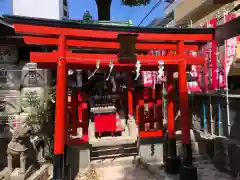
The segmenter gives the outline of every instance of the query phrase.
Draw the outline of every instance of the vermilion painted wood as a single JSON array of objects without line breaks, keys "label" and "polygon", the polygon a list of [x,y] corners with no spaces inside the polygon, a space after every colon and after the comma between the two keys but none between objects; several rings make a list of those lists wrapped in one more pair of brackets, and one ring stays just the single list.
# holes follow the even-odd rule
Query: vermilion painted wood
[{"label": "vermilion painted wood", "polygon": [[[217,57],[217,41],[214,39],[213,38],[211,45],[211,57],[212,73],[212,85],[211,90],[216,90],[218,87],[218,82],[217,75],[218,77],[217,70],[218,66]],[[210,23],[212,26],[212,27],[216,28],[217,26],[217,20],[218,22],[217,18],[215,18],[211,20]]]},{"label": "vermilion painted wood", "polygon": [[[96,40],[102,38],[116,41],[119,34],[137,34],[138,36],[137,41],[180,41],[177,46],[177,56],[149,56],[138,55],[137,59],[141,61],[142,66],[149,67],[156,67],[161,59],[166,65],[179,65],[179,72],[180,105],[183,139],[183,144],[189,144],[190,138],[190,128],[188,120],[188,108],[186,70],[186,65],[189,64],[198,64],[196,65],[204,64],[204,57],[191,57],[184,54],[186,47],[183,41],[209,41],[213,40],[213,34],[170,34],[148,33],[132,33],[98,30],[75,29],[71,28],[59,28],[55,27],[34,25],[18,24],[14,24],[15,32],[27,34],[34,34],[46,36],[47,35],[60,36],[60,42],[58,43],[53,39],[41,39],[43,38],[36,39],[26,38],[26,42],[43,41],[35,43],[51,43],[58,44],[59,48],[59,52],[45,53],[31,53],[31,61],[46,64],[52,64],[56,63],[58,72],[57,96],[58,96],[56,112],[55,139],[54,150],[56,155],[63,153],[64,139],[65,133],[63,120],[67,117],[64,115],[67,105],[64,100],[65,94],[67,83],[65,79],[66,77],[66,69],[72,65],[76,68],[78,66],[82,67],[81,69],[85,67],[94,67],[97,60],[100,60],[100,67],[108,67],[110,61],[113,61],[115,67],[125,68],[128,67],[134,68],[136,62],[130,59],[124,62],[118,59],[117,55],[111,54],[79,54],[66,51],[67,46],[75,45],[80,46],[84,45],[83,41],[76,40],[76,37],[86,38],[88,40]],[[162,129],[158,132],[140,132],[140,137],[147,137],[162,136]],[[104,48],[103,42],[85,42],[85,45],[89,44],[97,47]],[[116,44],[106,44],[105,48],[109,46],[118,47]],[[145,43],[144,48],[153,48],[153,45],[146,45]],[[140,49],[142,45],[137,44],[136,47]],[[69,37],[74,37],[75,40],[70,39],[66,40]]]},{"label": "vermilion painted wood", "polygon": [[[86,40],[77,40],[67,39],[67,46],[79,47],[86,48],[101,48],[114,49],[118,49],[120,48],[120,44],[117,42],[94,41]],[[47,37],[27,36],[25,34],[24,39],[25,43],[29,44],[44,45],[57,45],[58,43],[58,38]],[[173,44],[155,43],[136,43],[136,49],[139,50],[154,50],[152,49],[176,50],[177,48],[177,44]],[[196,51],[199,49],[198,45],[185,45],[185,49],[187,50],[191,50]]]},{"label": "vermilion painted wood", "polygon": [[89,123],[88,125],[89,115],[88,103],[83,103],[81,104],[82,112],[82,119],[80,123],[80,124],[82,128],[82,130],[83,136],[88,136],[88,127]]},{"label": "vermilion painted wood", "polygon": [[128,112],[130,117],[133,117],[133,90],[132,77],[132,73],[130,73],[132,72],[128,73],[128,77],[127,81],[128,85]]},{"label": "vermilion painted wood", "polygon": [[66,135],[67,131],[66,126],[67,111],[68,106],[67,87],[68,82],[67,79],[67,66],[64,60],[66,56],[66,40],[64,36],[60,36],[59,41],[59,52],[58,52],[62,59],[58,61],[57,70],[57,75],[56,96],[56,107],[55,116],[56,118],[55,123],[55,127],[54,134],[55,132],[54,139],[54,154],[64,154],[64,148]]},{"label": "vermilion painted wood", "polygon": [[158,137],[162,137],[163,135],[163,134],[162,130],[157,131],[155,132],[156,131],[152,132],[152,131],[147,132],[141,131],[139,136],[141,137],[139,138],[145,138]]},{"label": "vermilion painted wood", "polygon": [[78,105],[77,92],[74,90],[73,89],[71,96],[70,108],[71,118],[71,135],[76,136],[77,134],[78,120],[78,116],[76,115],[78,115],[77,111]]},{"label": "vermilion painted wood", "polygon": [[180,107],[180,112],[181,114],[180,119],[182,131],[182,144],[187,145],[191,143],[190,140],[190,126],[188,106],[188,94],[187,85],[186,68],[186,64],[183,60],[179,65],[179,72],[178,70],[179,76],[179,89]]},{"label": "vermilion painted wood", "polygon": [[98,133],[108,132],[112,132],[116,131],[117,126],[116,125],[116,114],[114,113],[112,114],[106,114],[94,115],[94,117],[95,131]]},{"label": "vermilion painted wood", "polygon": [[[117,55],[113,54],[87,54],[75,53],[67,52],[66,63],[71,64],[88,65],[95,66],[98,59],[99,61],[100,59],[100,66],[108,66],[110,61],[112,60],[115,66],[123,67],[130,67],[135,66],[135,62],[130,60],[129,59],[128,64],[124,64],[120,62],[119,61]],[[162,56],[142,55],[137,55],[137,59],[140,60],[142,65],[145,66],[155,66],[159,65],[157,64],[161,59],[166,64],[178,65],[179,64],[179,60],[186,60],[186,64],[191,64],[200,65],[204,64],[205,60],[204,57],[193,57],[185,55],[169,56]],[[58,53],[52,52],[31,52],[30,55],[31,62],[42,63],[53,63],[58,61],[59,57]]]},{"label": "vermilion painted wood", "polygon": [[[68,64],[68,68],[71,69],[82,69],[95,70],[96,67],[92,65],[88,65],[74,64]],[[50,69],[55,69],[57,68],[57,64],[55,63],[48,63],[44,62],[46,63],[38,63],[38,68],[45,69],[43,68]],[[122,67],[116,66],[115,65],[114,70],[119,71],[134,71],[136,69],[135,66],[128,67],[120,66]],[[156,66],[144,66],[140,69],[143,71],[157,71],[158,69],[158,67]],[[178,66],[176,65],[166,65],[165,68],[171,71],[177,72],[176,71],[178,70]],[[107,66],[102,66],[101,69],[104,70],[109,70],[109,67]]]},{"label": "vermilion painted wood", "polygon": [[131,33],[110,31],[98,30],[88,30],[82,29],[64,28],[54,27],[44,26],[34,25],[18,24],[14,24],[14,28],[16,32],[21,33],[27,33],[45,35],[61,35],[77,37],[96,38],[117,39],[118,34],[138,34],[138,40],[158,41],[162,40],[171,41],[176,41],[180,40],[185,41],[209,41],[213,39],[213,35],[211,34],[174,34],[146,33]]},{"label": "vermilion painted wood", "polygon": [[168,116],[168,138],[170,139],[174,139],[175,137],[175,121],[174,114],[175,116],[174,111],[174,100],[173,83],[174,83],[173,78],[173,72],[169,72],[168,75],[167,80],[168,78],[168,106],[167,104],[168,112],[167,110]]},{"label": "vermilion painted wood", "polygon": [[[182,131],[182,144],[187,145],[185,144],[190,144],[190,126],[188,106],[188,95],[187,82],[186,69],[186,65],[187,65],[185,61],[181,61],[179,64],[179,68],[178,73],[179,77],[178,79],[179,85],[179,89],[180,107],[180,112],[181,114],[180,119]],[[177,52],[180,57],[183,53],[184,55],[184,42],[182,41],[181,40],[178,44],[178,50]]]},{"label": "vermilion painted wood", "polygon": [[138,96],[142,94],[143,93],[137,93],[136,96],[136,102],[137,100],[136,105],[136,123],[139,129],[140,132],[140,126],[143,121],[144,115],[144,100],[142,100],[142,97]]}]

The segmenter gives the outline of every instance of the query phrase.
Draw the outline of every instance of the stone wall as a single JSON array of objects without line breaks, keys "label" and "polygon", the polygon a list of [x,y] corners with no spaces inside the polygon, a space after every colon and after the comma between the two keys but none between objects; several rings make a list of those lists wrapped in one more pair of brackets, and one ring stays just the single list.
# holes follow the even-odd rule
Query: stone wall
[{"label": "stone wall", "polygon": [[[193,98],[193,104],[189,105],[193,107],[191,112],[193,124],[193,128],[202,132],[204,132],[203,127],[203,112],[202,105],[204,102],[208,106],[206,112],[207,113],[206,117],[208,122],[206,127],[213,125],[214,132],[212,133],[217,136],[210,135],[211,139],[205,138],[206,141],[208,141],[208,145],[215,147],[206,152],[211,155],[212,161],[217,168],[221,171],[229,172],[231,174],[236,177],[240,171],[240,166],[238,157],[240,157],[240,123],[238,119],[240,116],[240,107],[239,109],[240,99],[238,98],[229,98],[230,116],[230,121],[231,125],[229,138],[226,137],[228,133],[227,115],[226,106],[226,101],[225,97],[219,96],[211,96],[212,108],[212,114],[210,114],[210,105],[209,96],[198,95],[190,98]],[[218,104],[220,104],[220,113],[221,117],[222,125],[221,124],[222,129],[220,132],[222,136],[218,136],[219,134],[219,129],[218,125],[219,117],[219,113]],[[211,134],[211,128],[207,128],[205,136]]]},{"label": "stone wall", "polygon": [[[0,47],[0,51],[5,53],[0,54],[0,121],[0,141],[1,145],[0,154],[0,170],[7,166],[7,161],[6,152],[7,148],[12,136],[12,134],[15,130],[17,126],[22,126],[23,122],[30,121],[28,122],[35,122],[39,120],[47,121],[47,116],[43,114],[47,108],[49,99],[48,96],[48,91],[51,86],[51,72],[48,70],[38,69],[37,64],[31,63],[27,60],[20,60],[19,56],[18,48],[14,46],[9,47]],[[38,124],[31,123],[33,131],[38,131],[40,127]],[[31,159],[35,159],[35,164],[36,160],[36,153],[33,157],[28,158]]]}]

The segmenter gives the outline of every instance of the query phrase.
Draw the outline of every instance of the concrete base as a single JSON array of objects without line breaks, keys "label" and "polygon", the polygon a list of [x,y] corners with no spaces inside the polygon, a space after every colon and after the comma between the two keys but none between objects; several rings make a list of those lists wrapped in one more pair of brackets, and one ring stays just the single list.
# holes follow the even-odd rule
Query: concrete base
[{"label": "concrete base", "polygon": [[152,139],[140,139],[139,155],[142,160],[147,163],[154,164],[159,164],[163,163],[164,151],[164,141],[162,137],[158,138]]},{"label": "concrete base", "polygon": [[198,179],[197,168],[193,166],[185,166],[183,165],[180,170],[180,180],[196,180]]},{"label": "concrete base", "polygon": [[8,175],[8,168],[6,166],[0,173],[0,180],[4,180],[6,175]]},{"label": "concrete base", "polygon": [[38,170],[30,176],[27,180],[41,180],[45,179],[44,180],[49,178],[50,176],[49,171],[48,173],[49,167],[51,165],[47,164],[45,165],[44,165]]},{"label": "concrete base", "polygon": [[216,168],[220,171],[227,172],[231,174],[232,176],[237,177],[240,171],[240,163],[239,158],[235,158],[240,156],[240,141],[234,139],[223,137],[216,137],[214,140],[214,153],[212,161]]},{"label": "concrete base", "polygon": [[21,172],[20,174],[20,170],[19,168],[15,168],[11,174],[8,173],[8,172],[4,175],[4,179],[7,180],[26,180],[30,175],[32,171],[32,166],[30,166],[26,172],[22,174]]},{"label": "concrete base", "polygon": [[71,175],[73,178],[77,176],[77,174],[85,172],[90,166],[90,145],[88,144],[81,144],[79,145],[69,146],[69,149],[68,154],[71,170]]},{"label": "concrete base", "polygon": [[[191,142],[192,150],[193,153],[196,154],[205,154],[207,152],[206,147],[206,142],[203,140],[199,141],[201,142]],[[182,156],[183,156],[182,142],[178,141],[177,144],[177,155]]]},{"label": "concrete base", "polygon": [[171,157],[167,157],[165,163],[165,169],[166,173],[171,174],[176,174],[180,172],[181,159],[180,156],[175,156]]}]

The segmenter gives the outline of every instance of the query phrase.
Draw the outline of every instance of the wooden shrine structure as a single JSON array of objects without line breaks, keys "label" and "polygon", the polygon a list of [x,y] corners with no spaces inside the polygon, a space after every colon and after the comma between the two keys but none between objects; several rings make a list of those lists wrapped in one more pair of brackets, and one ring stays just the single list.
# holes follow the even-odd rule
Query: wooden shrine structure
[{"label": "wooden shrine structure", "polygon": [[[197,170],[192,163],[192,153],[190,137],[190,124],[188,108],[187,74],[187,65],[203,65],[205,61],[205,57],[186,54],[185,51],[198,51],[201,45],[206,43],[215,39],[215,29],[211,28],[157,28],[127,27],[87,24],[80,24],[75,21],[64,21],[40,19],[14,16],[4,16],[4,20],[13,25],[15,32],[23,37],[26,44],[45,46],[50,45],[58,47],[50,52],[30,52],[30,61],[37,63],[42,67],[47,68],[53,68],[57,70],[56,101],[56,110],[54,140],[54,164],[53,179],[63,179],[64,175],[64,164],[65,148],[68,144],[68,128],[69,128],[67,112],[68,104],[67,100],[68,82],[68,70],[73,69],[94,70],[99,62],[99,69],[109,70],[109,74],[113,71],[124,71],[131,77],[131,73],[136,70],[136,63],[140,64],[140,71],[145,70],[155,71],[159,70],[160,66],[164,66],[164,71],[168,72],[168,104],[168,149],[171,149],[167,156],[166,165],[166,171],[170,173],[180,173],[180,179],[185,180],[189,179],[193,180],[197,179]],[[177,73],[180,103],[182,138],[182,142],[184,149],[184,157],[182,163],[176,153],[176,143],[174,121],[174,101],[172,96],[173,86],[173,73]],[[145,102],[139,96],[136,108],[133,104],[133,93],[132,78],[128,79],[128,108],[129,118],[134,117],[134,107],[137,113],[135,118],[137,126],[141,126],[141,119],[144,113],[140,110]],[[163,136],[163,130],[147,132],[140,130],[139,134],[140,138],[149,137],[147,138]],[[166,55],[157,56],[149,55],[142,55],[140,51],[149,51],[156,49],[166,50]],[[79,48],[79,52],[72,51],[71,47]],[[87,135],[83,137],[82,141],[88,141]],[[103,49],[109,50],[107,54]]]}]

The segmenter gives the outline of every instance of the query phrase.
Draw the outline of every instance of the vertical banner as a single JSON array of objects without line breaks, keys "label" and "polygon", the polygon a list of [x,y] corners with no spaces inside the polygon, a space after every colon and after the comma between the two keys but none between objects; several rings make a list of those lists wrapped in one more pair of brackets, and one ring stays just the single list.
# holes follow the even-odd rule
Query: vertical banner
[{"label": "vertical banner", "polygon": [[[225,41],[225,58],[223,58],[224,77],[224,79],[226,79],[229,73],[231,67],[233,63],[236,53],[237,46],[239,42],[240,38],[240,36],[236,37],[234,37]],[[233,19],[235,19],[238,15],[234,13],[224,14],[224,23],[226,23],[232,20]]]},{"label": "vertical banner", "polygon": [[[218,69],[217,54],[217,43],[215,39],[210,43],[209,51],[210,49],[211,58],[210,63],[211,61],[211,66],[209,67],[209,71],[211,71],[211,87],[210,85],[211,90],[216,90],[218,87],[218,77],[217,73]],[[217,24],[217,18],[214,18],[209,21],[209,27],[216,28]]]},{"label": "vertical banner", "polygon": [[[161,82],[158,82],[157,73],[157,71],[141,71],[141,75],[143,80],[143,83],[144,87],[150,87],[155,88],[155,85]],[[158,50],[154,49],[156,50],[149,51],[149,55],[156,56],[165,56],[166,54],[166,50]]]},{"label": "vertical banner", "polygon": [[[217,89],[218,87],[218,71],[217,52],[217,44],[215,40],[211,41],[213,42],[208,42],[206,45],[202,46],[202,47],[199,53],[203,56],[205,57],[205,63],[202,72],[203,72],[201,76],[202,76],[202,82],[204,89],[204,91],[213,90]],[[201,27],[205,28],[215,28],[217,25],[217,18],[213,18]]]},{"label": "vertical banner", "polygon": [[[193,79],[197,79],[195,80],[189,80],[191,81],[187,82],[188,92],[190,93],[199,92],[203,91],[202,84],[202,77],[203,71],[202,73],[202,68],[201,66],[193,65],[192,64],[191,69],[189,76]],[[197,52],[193,52],[193,51],[188,53],[189,56],[194,56],[198,53]]]},{"label": "vertical banner", "polygon": [[141,74],[142,72],[142,76],[144,87],[155,87],[156,82],[157,78],[156,75],[156,71],[142,71]]}]

